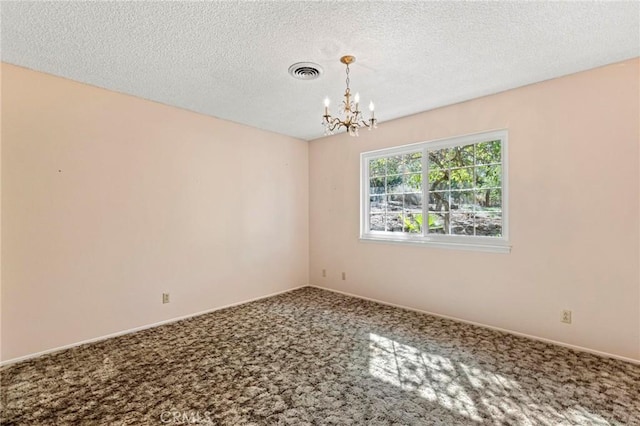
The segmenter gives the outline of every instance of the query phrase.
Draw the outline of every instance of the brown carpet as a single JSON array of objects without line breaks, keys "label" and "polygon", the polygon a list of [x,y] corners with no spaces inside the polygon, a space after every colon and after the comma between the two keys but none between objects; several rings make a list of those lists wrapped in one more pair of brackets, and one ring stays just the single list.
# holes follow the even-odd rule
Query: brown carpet
[{"label": "brown carpet", "polygon": [[164,424],[279,425],[640,425],[640,366],[607,359],[452,321],[356,299],[313,288],[305,288],[282,295],[144,331],[63,351],[1,369],[1,425],[160,425]]}]

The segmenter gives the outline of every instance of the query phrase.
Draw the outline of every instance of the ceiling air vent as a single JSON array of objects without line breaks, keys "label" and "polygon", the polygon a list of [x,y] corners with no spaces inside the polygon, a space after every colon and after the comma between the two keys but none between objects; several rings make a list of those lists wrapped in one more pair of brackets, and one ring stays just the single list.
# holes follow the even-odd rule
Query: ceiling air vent
[{"label": "ceiling air vent", "polygon": [[317,79],[321,75],[323,70],[321,66],[317,64],[309,62],[301,62],[293,64],[289,68],[289,74],[295,78],[303,80],[310,80]]}]

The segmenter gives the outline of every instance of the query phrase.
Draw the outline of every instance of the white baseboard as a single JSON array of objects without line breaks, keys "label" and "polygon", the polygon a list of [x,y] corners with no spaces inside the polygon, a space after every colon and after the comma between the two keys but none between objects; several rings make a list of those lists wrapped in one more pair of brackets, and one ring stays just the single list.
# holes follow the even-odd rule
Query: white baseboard
[{"label": "white baseboard", "polygon": [[273,293],[243,301],[230,304],[174,318],[113,333],[50,349],[0,362],[0,367],[8,365],[68,349],[82,345],[96,342],[148,329],[175,322],[185,319],[191,318],[228,308],[264,299],[303,288],[309,285],[300,286]]},{"label": "white baseboard", "polygon": [[228,308],[264,299],[296,290],[306,287],[312,287],[389,306],[395,307],[477,326],[494,330],[571,349],[604,357],[616,359],[635,364],[640,365],[640,360],[625,357],[584,347],[578,346],[502,328],[479,323],[450,316],[409,307],[334,289],[309,284],[296,287],[239,302],[234,303],[150,324],[78,342],[19,357],[0,362],[0,367],[35,358],[86,344],[100,341],[152,328]]},{"label": "white baseboard", "polygon": [[330,288],[313,285],[308,286],[324,290],[385,305],[421,313],[451,320],[498,331],[530,339],[568,348],[578,351],[589,353],[603,357],[611,358],[635,364],[640,365],[640,360],[626,357],[566,343],[502,328],[488,325],[441,314],[435,313],[406,306],[387,302]]}]

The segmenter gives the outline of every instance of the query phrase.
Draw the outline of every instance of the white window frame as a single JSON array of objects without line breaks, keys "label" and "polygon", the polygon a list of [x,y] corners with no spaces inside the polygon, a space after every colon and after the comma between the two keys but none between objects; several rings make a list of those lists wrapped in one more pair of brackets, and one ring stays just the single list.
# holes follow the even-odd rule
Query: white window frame
[{"label": "white window frame", "polygon": [[[361,197],[360,208],[360,241],[366,241],[408,244],[413,244],[436,247],[505,253],[509,253],[511,248],[509,244],[508,183],[508,131],[504,129],[490,131],[423,142],[360,153],[360,193]],[[502,176],[501,188],[502,192],[502,237],[496,237],[429,234],[423,225],[422,234],[413,234],[402,232],[378,231],[371,231],[369,222],[370,200],[369,162],[373,159],[418,152],[422,152],[422,181],[423,217],[428,217],[429,200],[428,163],[428,151],[436,150],[455,146],[475,144],[495,140],[501,140],[501,154]]]}]

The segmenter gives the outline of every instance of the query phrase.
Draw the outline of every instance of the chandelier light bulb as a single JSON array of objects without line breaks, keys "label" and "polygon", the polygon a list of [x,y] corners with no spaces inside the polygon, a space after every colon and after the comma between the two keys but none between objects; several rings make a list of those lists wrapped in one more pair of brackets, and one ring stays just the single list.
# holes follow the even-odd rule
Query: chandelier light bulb
[{"label": "chandelier light bulb", "polygon": [[325,97],[324,101],[324,105],[327,109],[329,107],[330,103],[330,99],[327,97]]},{"label": "chandelier light bulb", "polygon": [[372,113],[374,110],[374,103],[371,101],[369,105],[369,109]]}]

